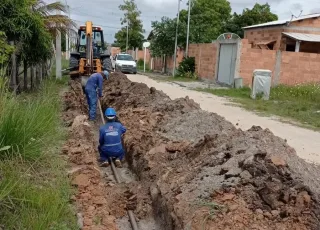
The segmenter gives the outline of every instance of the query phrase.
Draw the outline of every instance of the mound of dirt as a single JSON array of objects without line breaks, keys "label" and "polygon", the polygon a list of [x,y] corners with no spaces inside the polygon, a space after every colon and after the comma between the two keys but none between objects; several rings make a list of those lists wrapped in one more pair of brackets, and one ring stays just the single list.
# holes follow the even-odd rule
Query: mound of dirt
[{"label": "mound of dirt", "polygon": [[[152,212],[148,207],[153,204],[153,213],[165,230],[190,228],[198,229],[320,229],[319,220],[320,212],[319,201],[320,181],[318,177],[319,167],[307,163],[298,157],[293,149],[283,140],[275,136],[268,130],[263,130],[259,127],[253,127],[247,131],[236,129],[232,124],[216,114],[211,114],[201,111],[199,105],[187,98],[172,100],[161,92],[153,88],[149,89],[145,84],[132,83],[122,73],[114,73],[104,84],[104,90],[102,105],[104,109],[111,106],[117,110],[120,120],[128,129],[124,141],[127,152],[126,158],[131,168],[138,176],[141,181],[140,186],[136,184],[129,184],[130,194],[136,200],[135,213],[141,216]],[[140,191],[149,191],[151,196],[146,197],[146,192],[141,195]]]},{"label": "mound of dirt", "polygon": [[166,95],[162,92],[157,90],[154,88],[148,88],[145,84],[139,83],[135,83],[128,80],[126,76],[120,73],[113,73],[109,79],[110,80],[104,82],[102,105],[105,108],[112,105],[117,111],[127,108],[140,108],[138,107],[149,108],[153,112],[170,112],[177,111],[180,113],[184,113],[191,110],[200,108],[198,104],[186,97],[180,99],[172,100]]},{"label": "mound of dirt", "polygon": [[168,121],[164,123],[164,127],[160,130],[164,136],[171,140],[178,141],[188,140],[194,143],[200,141],[201,138],[206,135],[222,134],[227,133],[234,132],[235,128],[232,124],[216,114],[210,113],[200,110],[195,110],[188,113],[183,114],[169,119]]}]

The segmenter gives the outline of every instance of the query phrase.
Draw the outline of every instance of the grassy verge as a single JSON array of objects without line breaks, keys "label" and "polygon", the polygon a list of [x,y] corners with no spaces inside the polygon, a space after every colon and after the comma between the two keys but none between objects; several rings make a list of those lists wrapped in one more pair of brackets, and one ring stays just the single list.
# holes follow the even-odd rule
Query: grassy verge
[{"label": "grassy verge", "polygon": [[64,81],[59,82],[47,80],[42,86],[39,92],[27,95],[21,95],[17,97],[13,97],[5,91],[4,83],[0,84],[0,150],[0,194],[0,226],[4,229],[29,229],[44,230],[50,229],[59,230],[76,229],[76,219],[74,214],[69,205],[69,200],[72,191],[70,185],[66,172],[65,162],[59,154],[61,147],[66,136],[59,117],[61,110],[61,101],[58,93]]},{"label": "grassy verge", "polygon": [[320,130],[320,85],[315,84],[309,85],[301,85],[292,87],[286,86],[278,86],[271,89],[270,101],[266,101],[259,99],[253,101],[250,97],[250,88],[234,89],[197,89],[200,91],[205,91],[216,95],[230,98],[234,101],[240,103],[240,105],[246,109],[261,112],[266,115],[275,115],[293,120],[298,122],[305,126],[315,129]]},{"label": "grassy verge", "polygon": [[184,77],[179,77],[177,76],[175,77],[163,75],[159,73],[155,73],[146,71],[145,74],[142,70],[140,73],[149,77],[155,80],[163,81],[176,82],[195,82],[199,80],[197,80],[192,78]]},{"label": "grassy verge", "polygon": [[192,78],[182,77],[165,77],[164,80],[172,82],[174,81],[179,82],[195,82],[199,80],[197,80]]}]

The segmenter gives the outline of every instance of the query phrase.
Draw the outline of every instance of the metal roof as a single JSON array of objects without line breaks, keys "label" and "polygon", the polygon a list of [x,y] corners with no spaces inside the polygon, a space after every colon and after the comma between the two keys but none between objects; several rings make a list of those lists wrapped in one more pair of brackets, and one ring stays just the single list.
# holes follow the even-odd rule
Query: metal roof
[{"label": "metal roof", "polygon": [[320,35],[316,34],[311,34],[297,33],[293,33],[283,32],[283,34],[289,37],[298,41],[316,42],[320,42]]},{"label": "metal roof", "polygon": [[313,14],[305,15],[295,18],[291,20],[292,19],[286,20],[282,20],[274,21],[266,23],[260,24],[244,27],[242,28],[245,29],[256,28],[260,27],[275,26],[280,25],[284,25],[289,22],[299,21],[302,20],[307,19],[320,17],[320,13],[316,13],[318,14]]}]

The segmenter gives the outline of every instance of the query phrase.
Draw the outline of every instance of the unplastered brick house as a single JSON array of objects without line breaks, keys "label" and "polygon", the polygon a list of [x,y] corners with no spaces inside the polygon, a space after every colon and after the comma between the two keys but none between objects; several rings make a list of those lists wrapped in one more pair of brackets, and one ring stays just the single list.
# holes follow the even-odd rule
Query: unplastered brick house
[{"label": "unplastered brick house", "polygon": [[309,83],[320,83],[320,14],[310,14],[291,19],[271,22],[252,26],[244,27],[244,39],[218,39],[212,43],[208,44],[190,44],[189,55],[195,57],[196,65],[196,73],[199,77],[225,84],[233,87],[236,78],[242,79],[244,85],[252,85],[253,71],[260,68],[272,71],[272,85],[275,86],[280,84],[293,85]]},{"label": "unplastered brick house", "polygon": [[294,17],[290,20],[284,20],[271,22],[267,23],[244,27],[244,38],[247,39],[253,48],[257,48],[275,50],[298,52],[315,53],[320,53],[320,14],[311,14],[307,15],[298,17]]}]

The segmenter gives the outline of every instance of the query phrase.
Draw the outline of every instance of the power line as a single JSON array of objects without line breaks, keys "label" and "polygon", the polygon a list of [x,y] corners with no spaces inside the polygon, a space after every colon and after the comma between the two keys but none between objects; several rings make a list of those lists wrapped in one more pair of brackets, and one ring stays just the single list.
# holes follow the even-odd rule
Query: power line
[{"label": "power line", "polygon": [[[72,14],[80,16],[83,16],[83,14],[86,16],[88,16],[96,18],[105,19],[105,15],[104,17],[100,16],[92,15],[82,11],[77,10],[77,12],[73,11]],[[170,15],[152,15],[154,16],[144,15],[142,14],[137,17],[139,18],[155,18],[155,19],[164,17],[165,16],[169,17],[172,15],[168,16]],[[124,14],[120,13],[111,12],[107,12],[109,15],[116,16],[120,18],[123,18],[124,16]]]},{"label": "power line", "polygon": [[[117,27],[115,27],[107,25],[98,25],[94,24],[97,26],[105,27],[108,28],[121,29],[123,28]],[[73,19],[73,21],[79,22],[81,23],[85,23],[87,22],[76,20]]]}]

